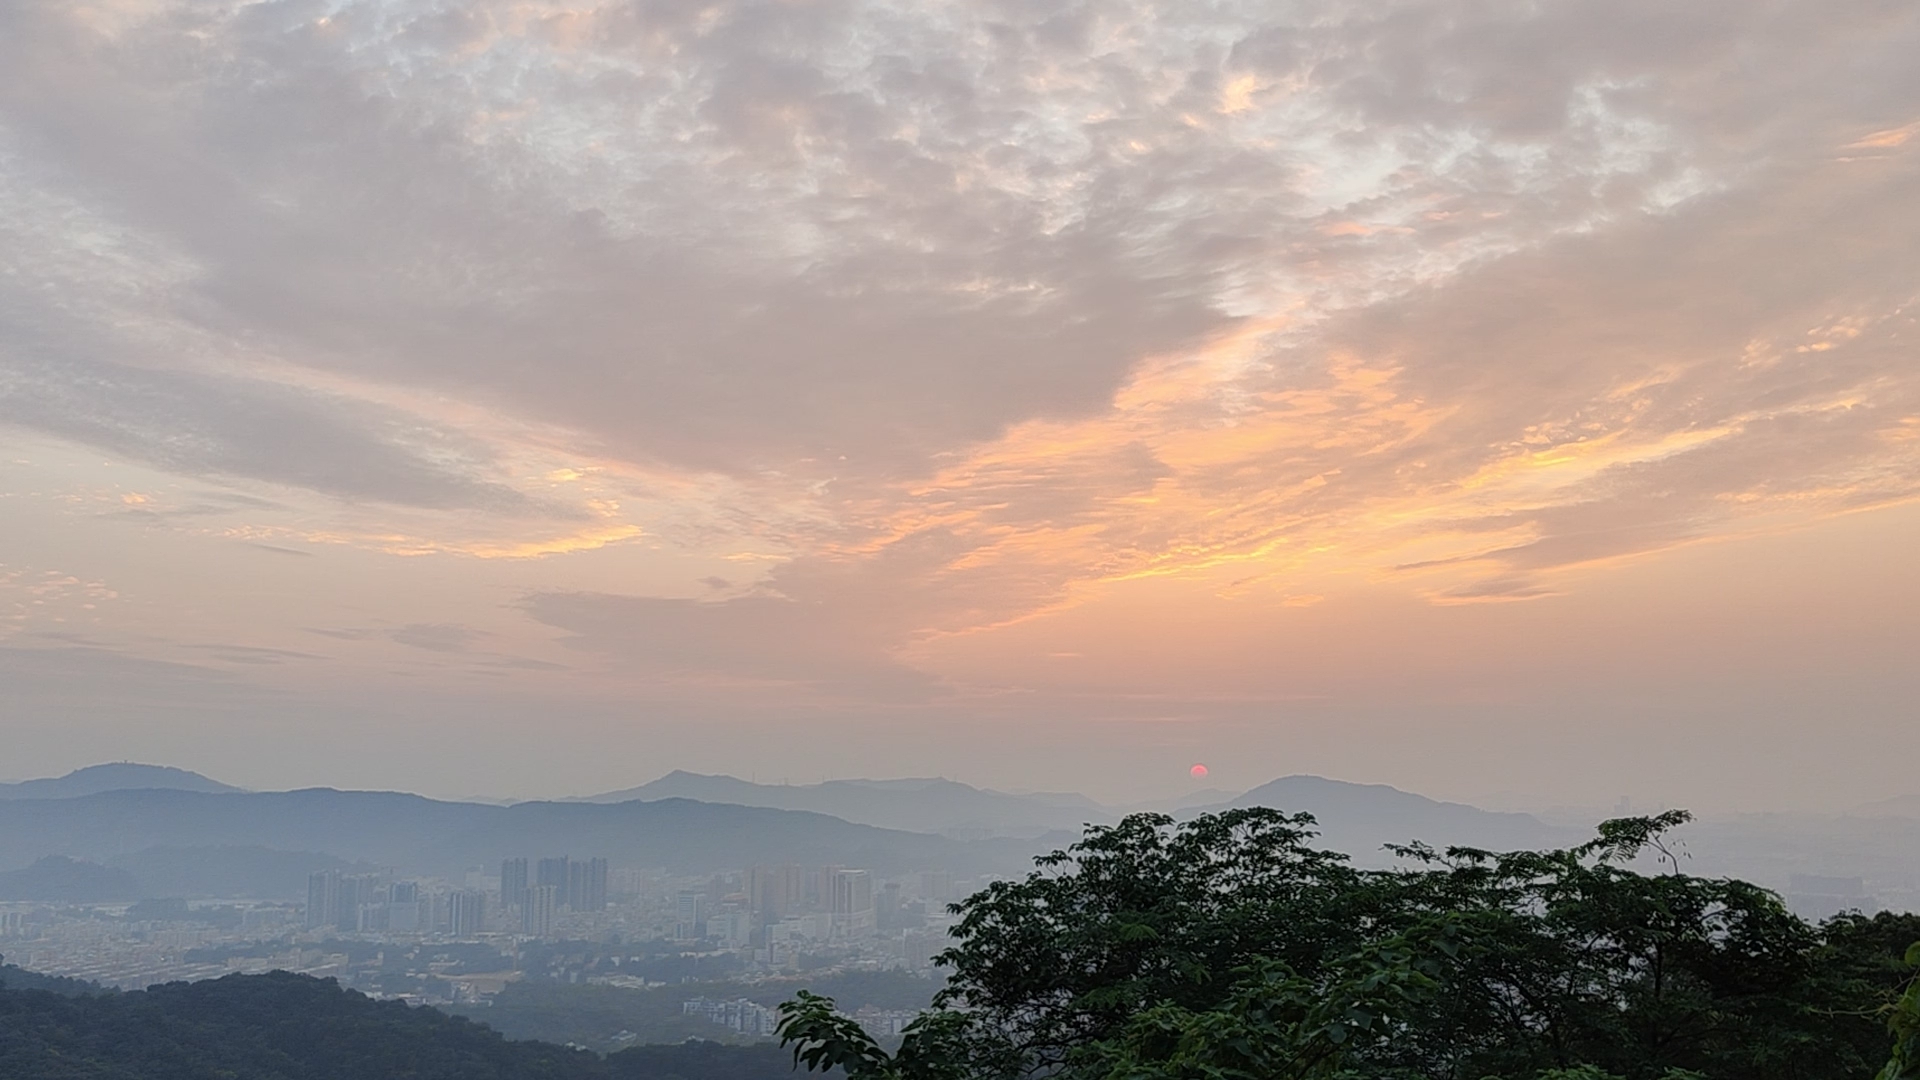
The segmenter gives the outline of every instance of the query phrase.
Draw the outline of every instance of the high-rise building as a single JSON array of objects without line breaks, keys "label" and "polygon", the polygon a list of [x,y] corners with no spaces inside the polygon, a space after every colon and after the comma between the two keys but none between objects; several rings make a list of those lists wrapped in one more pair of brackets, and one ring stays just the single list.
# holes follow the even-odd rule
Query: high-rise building
[{"label": "high-rise building", "polygon": [[903,892],[898,882],[890,881],[885,883],[875,895],[875,913],[876,927],[883,931],[891,931],[901,928],[903,901]]},{"label": "high-rise building", "polygon": [[373,902],[360,905],[358,924],[359,930],[364,933],[384,933],[391,929],[390,919],[391,905],[385,902]]},{"label": "high-rise building", "polygon": [[379,904],[379,894],[381,879],[378,874],[361,875],[341,875],[338,879],[338,888],[335,926],[340,930],[352,932],[376,928],[367,926],[362,908]]},{"label": "high-rise building", "polygon": [[502,905],[517,907],[524,904],[526,891],[529,884],[527,859],[522,857],[503,859],[500,876],[501,880],[500,892]]},{"label": "high-rise building", "polygon": [[593,857],[588,861],[587,893],[585,905],[581,910],[598,911],[603,910],[607,907],[609,891],[609,863],[605,857]]},{"label": "high-rise building", "polygon": [[378,919],[378,927],[371,927],[363,909],[362,929],[375,928],[397,933],[412,933],[425,929],[427,920],[423,918],[423,907],[418,884],[410,881],[391,883],[387,889],[387,902]]},{"label": "high-rise building", "polygon": [[675,938],[685,941],[696,940],[704,936],[706,928],[707,897],[703,892],[696,890],[681,890],[676,897],[675,922]]},{"label": "high-rise building", "polygon": [[538,937],[550,936],[559,904],[559,894],[556,886],[549,884],[536,884],[527,889],[521,912],[521,928],[523,933]]},{"label": "high-rise building", "polygon": [[427,905],[417,900],[390,903],[388,907],[387,930],[396,933],[414,933],[425,929],[426,921],[423,917],[423,910]]},{"label": "high-rise building", "polygon": [[339,878],[335,928],[345,931],[357,931],[359,927],[359,912],[362,875],[344,875]]},{"label": "high-rise building", "polygon": [[584,861],[574,861],[569,863],[568,874],[567,904],[574,911],[600,911],[606,908],[607,894],[608,864],[606,859],[597,857]]},{"label": "high-rise building", "polygon": [[486,893],[476,890],[465,889],[454,892],[449,898],[448,921],[449,933],[457,937],[470,937],[478,935],[486,931]]},{"label": "high-rise building", "polygon": [[871,911],[874,906],[874,891],[872,875],[868,870],[837,869],[831,872],[831,897],[829,910],[836,914],[849,914],[859,911]]},{"label": "high-rise building", "polygon": [[776,921],[799,912],[804,902],[806,875],[802,867],[794,865],[771,867],[754,867],[747,873],[747,888],[749,907],[756,919],[763,924]]},{"label": "high-rise building", "polygon": [[304,915],[304,924],[307,930],[336,925],[340,918],[339,909],[341,873],[337,870],[317,871],[309,875],[307,904]]},{"label": "high-rise building", "polygon": [[749,945],[753,928],[750,914],[739,909],[709,913],[706,918],[703,936],[722,948],[740,948]]},{"label": "high-rise building", "polygon": [[955,899],[953,877],[950,871],[922,871],[918,877],[918,891],[921,898],[932,903],[945,904]]},{"label": "high-rise building", "polygon": [[833,917],[834,935],[844,939],[863,939],[871,936],[875,928],[874,892],[872,874],[865,870],[832,869],[828,871],[829,897],[829,911]]},{"label": "high-rise building", "polygon": [[550,886],[555,889],[556,903],[563,906],[570,900],[568,895],[570,860],[565,856],[551,858],[543,858],[539,860],[536,869],[536,878],[534,884],[538,886]]}]

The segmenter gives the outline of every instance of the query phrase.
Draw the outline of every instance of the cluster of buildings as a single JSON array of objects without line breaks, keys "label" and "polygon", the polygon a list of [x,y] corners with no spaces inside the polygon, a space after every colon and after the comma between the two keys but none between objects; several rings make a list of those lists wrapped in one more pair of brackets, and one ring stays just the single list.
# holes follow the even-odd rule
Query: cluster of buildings
[{"label": "cluster of buildings", "polygon": [[712,1000],[703,997],[683,1002],[682,1011],[684,1016],[697,1017],[722,1026],[733,1032],[752,1037],[772,1037],[776,1035],[779,1021],[778,1010],[744,998],[726,1001]]},{"label": "cluster of buildings", "polygon": [[542,938],[553,935],[557,919],[564,913],[605,911],[609,903],[609,867],[606,858],[578,860],[563,856],[539,859],[531,865],[526,857],[504,860],[497,888],[488,889],[478,880],[463,888],[429,890],[416,881],[394,880],[383,874],[350,874],[332,869],[309,874],[304,926],[309,930],[326,928],[357,934],[406,934],[441,933],[464,939],[501,931]]},{"label": "cluster of buildings", "polygon": [[[784,864],[700,876],[611,866],[604,857],[513,858],[445,879],[328,869],[307,876],[305,903],[252,899],[148,901],[135,905],[0,904],[0,952],[34,969],[126,986],[280,968],[331,976],[367,992],[482,1000],[506,981],[523,976],[650,987],[691,977],[752,979],[839,967],[927,971],[948,942],[947,904],[972,888],[938,870],[885,880],[867,868]],[[465,962],[454,990],[408,990],[396,976],[404,957],[424,957],[417,981],[426,987],[457,982],[436,957],[464,956],[478,949],[492,959]],[[580,954],[626,955],[629,964],[581,959],[558,945],[594,942]],[[747,1035],[762,1021],[724,1013],[718,1022]]]},{"label": "cluster of buildings", "polygon": [[735,953],[752,969],[770,972],[798,969],[803,956],[834,956],[923,971],[946,945],[947,905],[969,887],[947,871],[928,871],[884,881],[869,869],[842,866],[762,865],[740,871],[688,878],[644,871],[612,869],[606,859],[510,857],[500,863],[497,877],[473,867],[460,882],[397,880],[390,875],[325,870],[310,874],[301,927],[312,935],[331,933],[401,938],[597,940],[609,937],[670,942],[689,953]]},{"label": "cluster of buildings", "polygon": [[944,945],[947,922],[946,906],[957,894],[952,874],[942,871],[923,872],[908,880],[878,881],[871,870],[833,866],[815,868],[791,865],[753,867],[739,874],[717,875],[701,888],[683,888],[676,893],[672,936],[677,940],[750,955],[755,966],[769,970],[794,969],[803,954],[889,953],[913,968],[924,968]]},{"label": "cluster of buildings", "polygon": [[294,946],[241,958],[213,958],[206,951],[228,940],[285,935],[299,926],[299,911],[291,906],[263,906],[239,912],[227,908],[229,926],[217,927],[193,920],[208,914],[180,903],[179,910],[151,920],[139,918],[138,905],[106,905],[59,909],[45,904],[19,905],[0,912],[0,949],[9,963],[44,973],[96,981],[106,985],[135,990],[154,983],[208,979],[235,973],[258,973],[279,968],[328,975],[337,958]]},{"label": "cluster of buildings", "polygon": [[553,933],[556,919],[562,912],[599,912],[607,910],[609,895],[609,867],[606,859],[597,857],[582,861],[561,856],[540,859],[532,865],[533,877],[529,876],[529,860],[524,857],[510,858],[502,862],[498,895],[507,921],[527,936],[546,937]]},{"label": "cluster of buildings", "polygon": [[415,933],[445,930],[455,933],[465,930],[479,931],[478,925],[471,923],[474,894],[469,892],[425,893],[416,881],[391,881],[379,874],[347,874],[335,869],[310,874],[303,923],[308,931],[325,928],[352,933]]}]

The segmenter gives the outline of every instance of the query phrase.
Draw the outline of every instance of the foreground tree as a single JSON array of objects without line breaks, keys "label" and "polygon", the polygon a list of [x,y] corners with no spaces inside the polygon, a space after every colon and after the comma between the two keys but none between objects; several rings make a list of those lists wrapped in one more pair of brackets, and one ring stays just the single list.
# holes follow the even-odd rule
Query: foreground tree
[{"label": "foreground tree", "polygon": [[[1893,1031],[1895,1043],[1891,1058],[1876,1080],[1920,1080],[1920,974],[1916,974],[1909,982],[1904,992],[1891,1008],[1889,1025]],[[1909,968],[1920,968],[1920,941],[1916,941],[1909,949],[1904,959]]]},{"label": "foreground tree", "polygon": [[1666,853],[1663,838],[1686,814],[1608,821],[1592,842],[1564,851],[1507,853],[1408,846],[1398,871],[1356,871],[1342,856],[1314,848],[1311,817],[1247,808],[1182,822],[1144,814],[1090,832],[1070,849],[1043,858],[1025,881],[997,883],[959,905],[949,983],[891,1055],[821,998],[804,995],[788,1005],[781,1035],[809,1068],[843,1067],[854,1080],[994,1080],[1043,1075],[1068,1080],[1221,1080],[1355,1076],[1525,1080],[1553,1076],[1655,1080],[1692,1074],[1758,1080],[1820,1080],[1868,1076],[1886,1053],[1878,1014],[1899,986],[1897,938],[1920,938],[1920,918],[1851,916],[1816,929],[1787,912],[1772,893],[1744,882],[1684,876],[1671,858],[1659,874],[1634,869],[1635,859]]}]

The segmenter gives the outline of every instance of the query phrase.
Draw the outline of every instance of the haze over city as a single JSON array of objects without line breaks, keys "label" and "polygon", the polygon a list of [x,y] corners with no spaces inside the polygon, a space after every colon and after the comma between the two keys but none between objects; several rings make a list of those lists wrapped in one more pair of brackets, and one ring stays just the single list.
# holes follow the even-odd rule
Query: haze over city
[{"label": "haze over city", "polygon": [[1911,3],[1298,4],[295,2],[87,1],[0,4],[0,777],[20,781],[117,759],[183,766],[258,791],[320,786],[516,799],[595,795],[685,769],[771,783],[940,775],[1003,791],[1077,791],[1117,807],[1312,773],[1506,809],[1682,805],[1706,811],[1847,811],[1909,793],[1920,673],[1920,308],[1920,19]]}]

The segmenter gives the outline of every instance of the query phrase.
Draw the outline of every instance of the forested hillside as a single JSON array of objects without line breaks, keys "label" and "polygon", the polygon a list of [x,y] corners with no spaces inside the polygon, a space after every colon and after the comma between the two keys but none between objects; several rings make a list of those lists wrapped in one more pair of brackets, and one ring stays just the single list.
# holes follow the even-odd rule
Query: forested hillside
[{"label": "forested hillside", "polygon": [[38,973],[3,962],[5,957],[0,957],[0,990],[37,990],[72,996],[115,992],[92,981]]},{"label": "forested hillside", "polygon": [[75,997],[35,990],[0,989],[0,1076],[12,1080],[209,1080],[216,1077],[282,1080],[764,1080],[791,1076],[791,1056],[771,1046],[726,1047],[700,1042],[634,1048],[606,1057],[547,1043],[511,1041],[486,1026],[432,1009],[378,1001],[339,988],[333,981],[276,973],[156,987],[137,992]]}]

